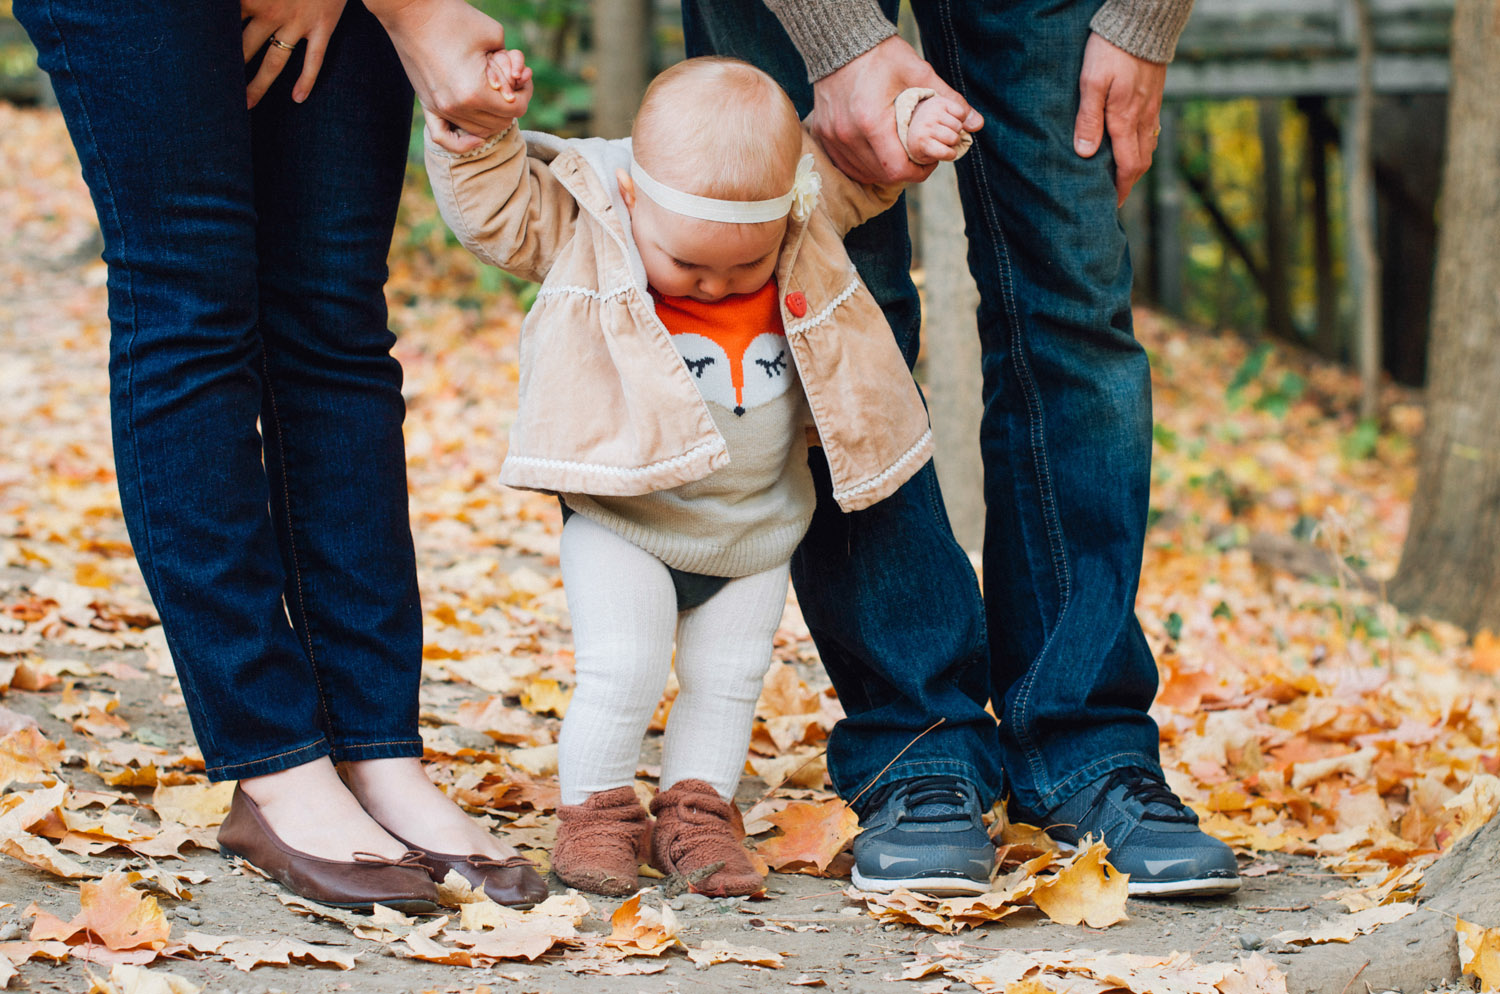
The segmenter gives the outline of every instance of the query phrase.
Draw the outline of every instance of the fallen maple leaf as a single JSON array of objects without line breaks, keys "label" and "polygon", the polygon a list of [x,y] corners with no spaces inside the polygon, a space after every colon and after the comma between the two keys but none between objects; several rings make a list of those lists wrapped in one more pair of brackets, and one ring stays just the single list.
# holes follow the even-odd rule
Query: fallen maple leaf
[{"label": "fallen maple leaf", "polygon": [[1319,944],[1329,942],[1348,942],[1357,936],[1372,932],[1380,926],[1402,919],[1416,911],[1418,906],[1407,901],[1369,909],[1336,919],[1321,927],[1310,931],[1288,930],[1277,933],[1270,938],[1277,941],[1302,944]]},{"label": "fallen maple leaf", "polygon": [[539,715],[552,715],[560,718],[564,717],[573,694],[572,688],[565,688],[555,679],[538,679],[530,682],[520,693],[520,705],[531,713]]},{"label": "fallen maple leaf", "polygon": [[54,742],[49,741],[34,724],[12,731],[0,740],[0,791],[14,783],[40,783],[61,764],[64,744],[61,740]]},{"label": "fallen maple leaf", "polygon": [[1488,629],[1483,629],[1474,636],[1473,647],[1472,668],[1480,673],[1491,674],[1500,673],[1500,637]]},{"label": "fallen maple leaf", "polygon": [[203,988],[181,977],[164,973],[153,973],[142,967],[125,964],[118,964],[112,967],[107,980],[102,980],[90,972],[88,976],[91,984],[88,994],[198,994]]},{"label": "fallen maple leaf", "polygon": [[34,908],[35,919],[30,937],[34,942],[54,939],[76,946],[86,943],[102,943],[106,949],[117,952],[145,950],[151,954],[143,960],[148,963],[169,939],[170,925],[155,898],[133,889],[124,873],[113,872],[96,881],[87,881],[80,885],[81,910],[71,921],[65,923],[50,913]]},{"label": "fallen maple leaf", "polygon": [[1465,974],[1474,975],[1480,982],[1482,991],[1490,992],[1500,990],[1500,928],[1485,928],[1459,918],[1456,922],[1461,970]]},{"label": "fallen maple leaf", "polygon": [[833,860],[859,832],[858,817],[852,809],[840,799],[819,802],[797,802],[764,818],[784,833],[758,843],[755,852],[765,859],[771,870],[823,875]]},{"label": "fallen maple leaf", "polygon": [[726,962],[737,962],[779,969],[783,966],[783,955],[757,946],[739,946],[718,940],[706,940],[697,948],[687,947],[687,957],[700,969]]},{"label": "fallen maple leaf", "polygon": [[1106,857],[1109,848],[1102,842],[1095,842],[1061,866],[1055,875],[1038,878],[1030,898],[1052,921],[1073,926],[1082,922],[1094,928],[1103,928],[1124,920],[1129,877],[1108,864]]},{"label": "fallen maple leaf", "polygon": [[220,825],[227,815],[235,787],[234,781],[223,781],[213,784],[198,784],[179,786],[158,786],[153,794],[152,807],[163,822],[174,822],[193,828],[206,828]]},{"label": "fallen maple leaf", "polygon": [[641,905],[641,895],[638,893],[622,903],[611,917],[612,935],[603,941],[605,945],[631,955],[657,956],[681,942],[677,937],[680,926],[670,907],[663,903],[660,912]]},{"label": "fallen maple leaf", "polygon": [[238,936],[217,936],[194,932],[184,936],[183,941],[187,947],[199,952],[218,956],[231,962],[236,968],[246,972],[263,965],[289,966],[293,961],[332,965],[342,970],[354,969],[358,955],[326,946],[288,939],[263,940],[242,938]]}]

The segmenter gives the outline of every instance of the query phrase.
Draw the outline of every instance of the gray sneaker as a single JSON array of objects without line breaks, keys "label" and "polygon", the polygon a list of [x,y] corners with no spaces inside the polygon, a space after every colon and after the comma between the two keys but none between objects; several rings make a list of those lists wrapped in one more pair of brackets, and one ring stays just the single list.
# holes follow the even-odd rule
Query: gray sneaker
[{"label": "gray sneaker", "polygon": [[1068,848],[1075,848],[1086,835],[1103,840],[1109,847],[1108,862],[1129,877],[1129,893],[1133,896],[1206,896],[1230,893],[1240,888],[1237,862],[1230,847],[1200,830],[1197,819],[1157,774],[1139,767],[1119,769],[1090,784],[1044,817],[1030,814],[1012,803],[1012,820],[1043,826],[1051,837]]},{"label": "gray sneaker", "polygon": [[897,781],[873,795],[861,820],[862,831],[854,840],[853,885],[862,890],[886,893],[900,888],[934,896],[974,895],[987,892],[996,853],[982,821],[982,810],[974,785],[952,776],[928,776]]}]

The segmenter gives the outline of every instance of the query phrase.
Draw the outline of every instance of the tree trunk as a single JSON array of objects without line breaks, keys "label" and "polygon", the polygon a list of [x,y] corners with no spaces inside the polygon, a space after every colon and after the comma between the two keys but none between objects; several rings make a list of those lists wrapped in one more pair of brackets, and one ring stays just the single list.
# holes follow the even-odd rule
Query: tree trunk
[{"label": "tree trunk", "polygon": [[1350,235],[1355,263],[1356,350],[1361,383],[1360,417],[1368,419],[1378,416],[1379,384],[1382,358],[1380,314],[1380,268],[1374,226],[1375,199],[1370,129],[1373,113],[1373,79],[1374,45],[1371,0],[1353,0],[1356,17],[1359,76],[1359,86],[1351,108],[1350,140],[1345,150],[1350,159],[1349,212]]},{"label": "tree trunk", "polygon": [[619,138],[629,135],[631,122],[647,86],[650,69],[650,35],[652,6],[649,0],[592,0],[594,47],[597,74],[594,84],[592,131],[596,137]]},{"label": "tree trunk", "polygon": [[1457,0],[1454,18],[1450,104],[1435,301],[1429,359],[1427,420],[1410,528],[1398,574],[1392,586],[1392,600],[1407,610],[1444,618],[1467,628],[1500,630],[1500,17],[1495,0]]},{"label": "tree trunk", "polygon": [[1263,160],[1263,224],[1265,251],[1266,328],[1272,336],[1290,340],[1295,337],[1292,323],[1288,277],[1288,242],[1282,178],[1283,162],[1281,134],[1282,116],[1282,101],[1278,98],[1265,98],[1258,102],[1258,128]]}]

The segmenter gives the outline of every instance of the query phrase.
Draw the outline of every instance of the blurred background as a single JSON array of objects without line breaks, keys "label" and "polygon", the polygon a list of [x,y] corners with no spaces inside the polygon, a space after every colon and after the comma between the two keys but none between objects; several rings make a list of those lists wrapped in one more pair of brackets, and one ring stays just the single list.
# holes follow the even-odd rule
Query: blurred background
[{"label": "blurred background", "polygon": [[[1240,339],[1247,346],[1228,377],[1230,394],[1277,418],[1310,398],[1348,420],[1343,448],[1353,458],[1371,456],[1383,435],[1415,433],[1411,417],[1392,423],[1408,389],[1431,388],[1440,199],[1452,87],[1455,8],[1477,25],[1491,0],[1198,0],[1170,71],[1155,165],[1121,211],[1131,241],[1138,303],[1168,321]],[[474,0],[506,26],[510,43],[525,50],[538,86],[524,126],[569,135],[623,136],[649,78],[684,55],[678,0]],[[966,273],[962,218],[949,166],[909,195],[917,279],[928,297],[920,377],[929,399],[939,443],[939,470],[960,541],[973,550],[983,540],[977,438],[979,382],[973,312],[978,297]],[[52,97],[26,39],[0,0],[0,98],[22,105],[47,105]],[[398,240],[436,252],[455,244],[430,206],[420,160],[420,117],[414,116],[408,202]],[[471,307],[503,292],[527,307],[536,288],[480,266],[454,261],[442,264]],[[1309,396],[1309,372],[1274,358],[1290,355],[1347,369],[1359,389],[1347,404]],[[1438,387],[1474,421],[1500,421],[1482,383],[1472,378]],[[1496,94],[1495,37],[1475,41],[1470,63],[1479,106]],[[1492,211],[1478,218],[1456,211],[1454,224],[1482,225],[1454,243],[1483,246],[1497,223]],[[1448,532],[1472,526],[1473,507],[1436,512]],[[1416,494],[1417,504],[1443,497],[1434,465]],[[1495,351],[1493,320],[1477,332],[1482,348]],[[1482,472],[1500,474],[1500,455],[1485,453]],[[1499,575],[1487,581],[1485,601],[1500,601]],[[1471,312],[1452,312],[1454,327],[1470,327]],[[1499,605],[1463,618],[1500,616]],[[905,10],[902,31],[917,42]],[[1452,571],[1453,554],[1445,552],[1441,568]],[[1473,366],[1473,353],[1449,363]],[[1482,264],[1471,247],[1464,263]]]}]

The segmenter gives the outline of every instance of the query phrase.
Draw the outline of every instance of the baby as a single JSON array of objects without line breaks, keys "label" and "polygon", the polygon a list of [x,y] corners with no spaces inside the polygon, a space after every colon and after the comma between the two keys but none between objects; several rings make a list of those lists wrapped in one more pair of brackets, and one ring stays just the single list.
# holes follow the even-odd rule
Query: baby
[{"label": "baby", "polygon": [[[806,455],[810,436],[825,449],[834,499],[844,511],[861,509],[891,494],[931,456],[931,436],[924,408],[881,310],[860,282],[841,243],[845,232],[894,203],[899,188],[860,185],[836,170],[801,125],[789,99],[768,75],[736,59],[688,59],[660,74],[646,93],[629,140],[566,140],[510,128],[469,153],[447,151],[448,135],[429,136],[427,165],[442,214],[463,243],[482,260],[542,284],[520,339],[520,398],[500,482],[559,494],[565,507],[560,563],[574,632],[577,683],[559,744],[560,824],[552,864],[564,883],[604,895],[632,894],[643,859],[708,895],[747,895],[763,890],[764,880],[747,855],[734,795],[743,770],[755,707],[785,602],[790,557],[810,523],[817,498]],[[967,138],[958,109],[930,93],[907,91],[894,122],[915,162],[956,158]],[[646,812],[633,789],[641,742],[674,663],[681,689],[666,727],[659,790]],[[525,106],[531,79],[518,52],[504,52],[492,61],[492,83]]]}]

